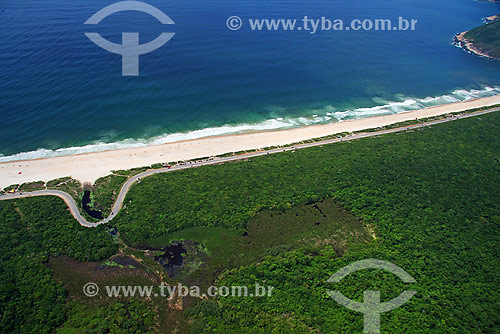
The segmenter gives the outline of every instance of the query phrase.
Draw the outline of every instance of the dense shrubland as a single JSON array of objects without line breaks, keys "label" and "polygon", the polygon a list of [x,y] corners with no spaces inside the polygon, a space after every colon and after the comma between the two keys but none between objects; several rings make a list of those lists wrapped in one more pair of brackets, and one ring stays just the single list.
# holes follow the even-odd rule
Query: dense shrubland
[{"label": "dense shrubland", "polygon": [[[186,311],[193,333],[301,333],[362,332],[362,315],[343,308],[326,295],[326,290],[340,289],[347,297],[362,301],[362,291],[369,289],[380,290],[384,301],[396,296],[404,289],[413,288],[418,292],[407,304],[382,316],[382,330],[391,333],[431,332],[436,333],[496,333],[500,327],[500,289],[498,285],[500,248],[500,113],[494,113],[404,133],[394,134],[256,158],[222,165],[201,167],[150,177],[133,187],[127,197],[124,209],[113,223],[132,244],[141,244],[150,240],[168,240],[172,233],[191,227],[219,226],[241,231],[251,219],[264,209],[283,211],[328,198],[340,204],[364,223],[374,227],[377,239],[368,243],[351,244],[342,258],[330,245],[309,245],[297,250],[274,252],[251,264],[227,270],[218,277],[218,285],[274,285],[273,297],[267,298],[224,298],[200,301]],[[1,332],[52,332],[60,326],[67,332],[118,332],[126,328],[131,332],[152,330],[152,314],[141,304],[111,305],[106,308],[67,307],[64,287],[55,281],[45,263],[49,256],[68,255],[76,259],[88,261],[106,258],[116,251],[116,246],[102,228],[86,229],[76,224],[59,198],[38,198],[0,202],[2,262],[0,273]],[[367,258],[379,258],[393,262],[408,271],[418,282],[408,287],[390,275],[371,271],[356,274],[337,285],[325,283],[329,276],[349,262]]]},{"label": "dense shrubland", "polygon": [[[263,157],[219,166],[211,166],[147,178],[130,192],[125,210],[120,214],[117,224],[131,241],[138,243],[148,238],[166,235],[170,232],[194,226],[209,226],[244,227],[248,219],[264,208],[284,209],[329,197],[334,199],[364,221],[375,226],[378,239],[367,246],[355,246],[338,260],[329,247],[306,249],[267,258],[257,263],[222,274],[219,284],[251,283],[255,281],[276,286],[275,295],[269,299],[223,299],[201,302],[192,311],[194,332],[202,331],[263,333],[276,332],[356,332],[362,329],[362,316],[339,306],[325,294],[327,277],[351,261],[371,257],[388,260],[402,267],[417,279],[417,294],[407,305],[383,316],[383,329],[394,333],[419,332],[478,332],[493,333],[500,328],[500,289],[496,284],[500,271],[500,200],[500,114],[496,113],[420,130]],[[342,286],[347,296],[359,298],[367,285],[365,278]],[[393,290],[397,279],[381,279],[369,278],[385,297]]]},{"label": "dense shrubland", "polygon": [[[0,202],[0,252],[1,256],[0,277],[0,333],[50,333],[67,321],[71,314],[67,312],[67,293],[62,284],[57,282],[46,265],[49,257],[66,255],[82,261],[94,261],[104,259],[114,254],[117,250],[117,246],[103,226],[93,229],[86,228],[79,225],[70,214],[62,200],[58,198],[42,197]],[[91,309],[94,315],[93,322],[96,327],[103,327],[106,317],[96,309]],[[117,318],[110,321],[110,328],[121,321]],[[131,312],[132,304],[126,312]],[[79,320],[80,325],[85,321]],[[85,313],[80,311],[79,316]],[[82,327],[80,333],[84,332]]]}]

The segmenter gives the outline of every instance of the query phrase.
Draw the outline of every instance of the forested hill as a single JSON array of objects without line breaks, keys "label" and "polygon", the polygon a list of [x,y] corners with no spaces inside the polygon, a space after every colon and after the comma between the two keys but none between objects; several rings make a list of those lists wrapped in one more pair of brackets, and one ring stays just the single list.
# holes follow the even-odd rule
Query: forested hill
[{"label": "forested hill", "polygon": [[490,56],[499,59],[500,57],[500,20],[490,23],[474,28],[465,34],[465,38],[473,43],[474,47],[478,48],[486,53]]}]

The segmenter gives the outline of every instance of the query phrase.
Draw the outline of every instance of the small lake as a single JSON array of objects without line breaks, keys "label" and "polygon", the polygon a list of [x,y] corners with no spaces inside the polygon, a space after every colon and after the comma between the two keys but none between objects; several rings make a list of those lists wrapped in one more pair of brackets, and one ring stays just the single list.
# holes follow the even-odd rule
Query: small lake
[{"label": "small lake", "polygon": [[82,199],[82,204],[83,210],[93,218],[99,219],[103,219],[103,216],[101,212],[93,209],[93,208],[90,207],[91,200],[90,195],[91,194],[89,190],[86,190]]}]

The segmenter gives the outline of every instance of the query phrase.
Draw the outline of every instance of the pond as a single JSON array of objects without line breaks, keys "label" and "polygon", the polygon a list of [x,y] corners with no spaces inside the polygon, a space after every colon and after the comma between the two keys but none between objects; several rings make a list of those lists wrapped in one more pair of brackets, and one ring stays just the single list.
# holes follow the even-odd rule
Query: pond
[{"label": "pond", "polygon": [[86,190],[82,199],[82,204],[83,210],[93,218],[99,219],[103,219],[103,217],[102,212],[95,210],[88,205],[91,203],[90,192],[89,190]]}]

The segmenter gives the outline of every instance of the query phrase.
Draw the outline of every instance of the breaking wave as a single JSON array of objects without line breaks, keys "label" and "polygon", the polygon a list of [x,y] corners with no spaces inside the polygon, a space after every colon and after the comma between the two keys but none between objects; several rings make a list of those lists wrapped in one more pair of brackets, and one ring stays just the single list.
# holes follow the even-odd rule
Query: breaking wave
[{"label": "breaking wave", "polygon": [[358,108],[350,110],[337,110],[332,106],[306,111],[307,116],[295,118],[278,118],[270,119],[254,124],[225,125],[217,127],[211,127],[184,133],[172,133],[150,138],[128,139],[110,143],[102,142],[96,142],[83,146],[63,148],[52,150],[41,148],[35,151],[25,152],[7,156],[0,156],[0,162],[37,159],[42,158],[104,151],[161,144],[207,137],[251,132],[268,131],[300,127],[315,124],[320,124],[392,114],[401,113],[425,108],[470,100],[485,97],[500,95],[500,87],[487,87],[477,90],[456,90],[448,94],[435,97],[417,98],[399,97],[400,101],[387,101],[380,99],[373,99],[375,106],[367,108]]}]

